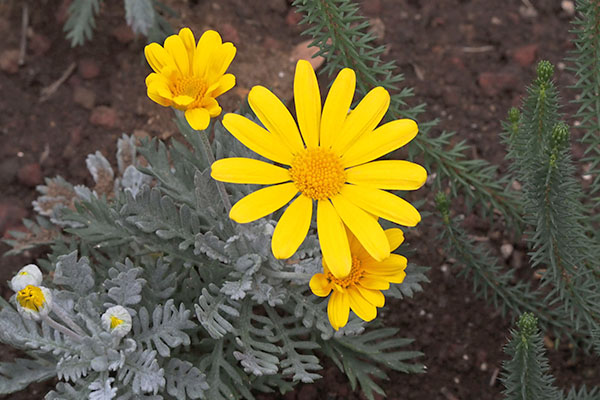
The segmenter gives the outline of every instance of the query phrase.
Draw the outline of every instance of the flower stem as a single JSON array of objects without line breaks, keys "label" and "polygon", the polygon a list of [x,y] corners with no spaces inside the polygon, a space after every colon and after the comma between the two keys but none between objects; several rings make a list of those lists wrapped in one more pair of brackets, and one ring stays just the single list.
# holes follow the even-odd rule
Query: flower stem
[{"label": "flower stem", "polygon": [[[208,134],[214,130],[214,124],[211,122],[208,129],[203,131],[197,131],[200,136],[200,140],[205,157],[209,164],[211,165],[216,161],[214,156],[210,142],[208,136]],[[220,198],[228,214],[232,207],[232,206],[224,185],[221,181],[214,180],[216,184]]]},{"label": "flower stem", "polygon": [[54,329],[59,331],[70,338],[74,341],[80,343],[83,341],[83,337],[78,334],[70,329],[59,323],[54,320],[48,316],[42,316],[41,319]]},{"label": "flower stem", "polygon": [[52,308],[52,311],[65,323],[74,331],[78,334],[82,336],[86,336],[86,334],[81,327],[78,326],[67,314],[61,307],[56,304],[54,304]]}]

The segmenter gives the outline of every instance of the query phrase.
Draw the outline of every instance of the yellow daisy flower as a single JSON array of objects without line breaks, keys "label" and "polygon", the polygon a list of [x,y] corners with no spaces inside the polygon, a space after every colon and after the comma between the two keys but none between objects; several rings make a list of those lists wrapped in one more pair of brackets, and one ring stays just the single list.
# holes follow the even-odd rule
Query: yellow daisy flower
[{"label": "yellow daisy flower", "polygon": [[372,161],[404,145],[414,138],[418,131],[417,123],[408,119],[395,120],[375,129],[389,107],[390,96],[384,88],[377,87],[370,91],[354,110],[349,112],[355,89],[355,73],[350,69],[342,69],[333,83],[322,110],[318,83],[313,68],[307,61],[301,60],[297,64],[294,82],[294,95],[298,126],[286,107],[272,92],[261,86],[254,86],[248,96],[249,104],[266,129],[238,114],[226,114],[223,119],[224,126],[241,142],[256,153],[286,167],[274,165],[256,159],[232,158],[217,160],[212,166],[212,177],[217,180],[233,183],[273,185],[252,193],[238,201],[230,210],[230,217],[238,223],[247,223],[268,215],[284,206],[300,193],[284,212],[273,233],[272,250],[276,258],[283,259],[291,257],[303,241],[309,229],[313,212],[313,201],[317,202],[317,231],[324,259],[335,277],[344,278],[351,272],[352,259],[345,227],[346,225],[373,258],[381,262],[390,256],[390,247],[383,230],[377,221],[377,216],[405,226],[415,226],[420,220],[420,213],[408,202],[384,190],[415,190],[423,185],[427,175],[424,168],[408,161],[394,160]]},{"label": "yellow daisy flower", "polygon": [[[331,293],[328,305],[328,316],[332,327],[337,330],[347,324],[350,308],[360,318],[369,322],[377,316],[377,307],[383,307],[385,298],[381,291],[389,289],[389,283],[402,283],[406,275],[404,271],[407,265],[407,259],[401,255],[392,254],[381,262],[373,259],[356,238],[350,232],[349,236],[350,248],[352,256],[352,266],[349,275],[344,278],[338,278],[333,275],[324,261],[324,273],[317,273],[311,279],[309,285],[314,294],[321,297],[326,297]],[[393,251],[405,240],[401,229],[393,228],[385,231],[391,250]]]},{"label": "yellow daisy flower", "polygon": [[164,106],[171,106],[185,112],[186,119],[193,129],[202,130],[207,128],[211,118],[220,115],[222,109],[216,100],[218,96],[231,89],[235,84],[235,75],[225,73],[236,53],[236,49],[231,42],[222,43],[222,39],[216,31],[209,30],[204,33],[196,45],[194,36],[189,28],[184,28],[176,35],[169,36],[164,43],[164,47],[155,42],[145,46],[145,55],[148,62],[155,72],[148,75],[146,81],[148,97],[157,103]]}]

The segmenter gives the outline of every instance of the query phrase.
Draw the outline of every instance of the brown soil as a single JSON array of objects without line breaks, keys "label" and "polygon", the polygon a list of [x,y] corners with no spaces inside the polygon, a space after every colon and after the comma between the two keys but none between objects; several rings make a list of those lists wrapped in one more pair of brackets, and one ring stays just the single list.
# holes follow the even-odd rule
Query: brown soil
[{"label": "brown soil", "polygon": [[[144,78],[149,72],[142,55],[144,39],[131,37],[124,25],[122,2],[104,2],[92,43],[72,49],[62,33],[66,0],[47,0],[31,8],[26,63],[20,67],[9,59],[20,44],[21,2],[9,1],[0,4],[0,93],[0,186],[0,236],[8,229],[20,228],[20,216],[33,217],[31,203],[37,196],[35,185],[41,183],[41,177],[60,175],[72,183],[92,183],[85,167],[85,155],[99,150],[113,162],[116,140],[123,132],[166,139],[175,134],[170,111],[151,102],[145,95]],[[474,146],[471,156],[502,164],[504,150],[499,140],[500,124],[511,105],[516,105],[534,75],[536,59],[547,59],[557,65],[557,79],[565,99],[572,99],[575,94],[565,89],[576,79],[561,63],[572,46],[569,40],[569,17],[558,2],[536,2],[536,16],[526,11],[522,0],[491,1],[459,0],[363,0],[364,14],[373,19],[390,50],[386,57],[395,60],[406,77],[405,85],[416,88],[411,104],[428,103],[428,108],[421,120],[441,119],[433,135],[445,130],[458,131],[457,137]],[[512,322],[472,294],[471,282],[455,277],[458,270],[445,257],[439,243],[426,239],[436,235],[432,216],[407,235],[417,253],[412,260],[431,267],[428,286],[412,300],[392,302],[383,315],[388,325],[400,328],[402,336],[416,338],[413,349],[425,352],[426,375],[390,374],[391,380],[380,383],[391,399],[439,400],[502,399],[498,370],[504,357],[502,351]],[[294,64],[289,58],[294,46],[305,40],[287,0],[172,1],[166,2],[181,14],[181,20],[172,20],[174,27],[189,26],[196,33],[212,27],[237,46],[239,52],[231,68],[238,80],[237,88],[223,98],[225,112],[234,110],[253,84],[269,86],[282,98],[290,99]],[[569,349],[549,350],[553,372],[561,386],[600,383],[592,358],[570,359]],[[315,385],[301,385],[285,399],[361,399],[334,366],[324,369],[324,378]],[[509,234],[473,215],[465,220],[472,232],[497,251],[503,243],[510,242]],[[0,257],[0,294],[6,299],[12,295],[4,282],[37,254],[27,254],[21,257]],[[18,399],[41,398],[51,385],[44,383],[5,398]],[[45,101],[40,101],[40,92],[61,77],[72,63],[77,68]],[[516,253],[507,262],[508,268],[527,263],[524,246],[515,242]],[[10,359],[15,352],[4,347],[2,359]],[[426,187],[418,195],[433,198]],[[9,248],[0,243],[0,254]],[[261,399],[277,399],[272,394]],[[425,208],[432,210],[431,199]]]}]

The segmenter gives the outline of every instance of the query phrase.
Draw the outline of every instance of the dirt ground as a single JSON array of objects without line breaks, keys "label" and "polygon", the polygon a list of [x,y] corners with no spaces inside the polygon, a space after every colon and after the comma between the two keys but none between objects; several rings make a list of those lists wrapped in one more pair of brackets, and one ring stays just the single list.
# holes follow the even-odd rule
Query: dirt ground
[{"label": "dirt ground", "polygon": [[[20,229],[20,218],[33,216],[31,201],[38,197],[34,187],[46,176],[60,175],[72,183],[92,183],[85,167],[85,155],[99,150],[113,162],[116,142],[123,132],[166,139],[176,134],[170,111],[151,102],[145,95],[144,77],[150,72],[143,58],[144,38],[135,38],[124,24],[122,2],[104,2],[93,41],[81,47],[71,48],[62,30],[68,0],[45,0],[30,9],[29,42],[24,65],[17,64],[21,22],[21,1],[9,0],[0,4],[0,117],[0,237],[8,229]],[[389,46],[387,60],[394,60],[406,77],[405,85],[416,88],[411,104],[428,103],[428,107],[421,120],[441,119],[432,136],[444,130],[456,131],[474,147],[472,157],[483,158],[503,166],[504,149],[499,140],[500,124],[510,107],[518,104],[527,84],[533,78],[537,59],[548,59],[557,66],[557,78],[564,100],[572,100],[575,94],[566,88],[576,81],[564,60],[572,45],[569,40],[570,8],[559,1],[538,1],[510,0],[363,0],[363,11],[377,28],[381,41]],[[470,282],[456,276],[458,269],[446,259],[440,243],[423,239],[436,235],[432,216],[406,235],[416,251],[413,262],[431,267],[428,286],[412,300],[392,302],[383,315],[388,325],[400,328],[402,336],[416,338],[413,348],[425,353],[426,375],[390,374],[390,381],[380,383],[392,400],[489,400],[502,398],[499,373],[511,321],[473,296]],[[287,0],[172,0],[166,2],[180,14],[180,20],[171,20],[176,28],[188,26],[198,33],[208,28],[217,29],[227,41],[233,41],[239,50],[231,68],[238,82],[234,90],[221,98],[225,112],[234,110],[254,83],[268,86],[282,98],[290,100],[294,65],[291,56],[296,45],[306,40],[292,8]],[[549,352],[552,369],[560,386],[600,384],[594,359],[579,356],[573,360],[566,345]],[[333,365],[323,371],[324,378],[314,385],[299,385],[296,391],[285,396],[286,400],[331,399],[362,399]],[[527,268],[526,248],[520,243],[510,243],[510,234],[472,214],[465,219],[471,231],[498,252],[502,244],[512,244],[514,249],[506,263],[509,268]],[[0,257],[0,294],[7,299],[11,294],[5,282],[36,253],[18,257]],[[42,383],[4,399],[42,398],[50,386]],[[64,75],[67,79],[44,99],[41,93]],[[426,186],[418,194],[429,199],[425,208],[432,210],[432,194]],[[13,352],[3,347],[2,359],[9,359]],[[263,400],[282,398],[276,395],[260,395]],[[5,244],[0,244],[0,254],[9,249]],[[582,156],[576,145],[575,158]]]}]

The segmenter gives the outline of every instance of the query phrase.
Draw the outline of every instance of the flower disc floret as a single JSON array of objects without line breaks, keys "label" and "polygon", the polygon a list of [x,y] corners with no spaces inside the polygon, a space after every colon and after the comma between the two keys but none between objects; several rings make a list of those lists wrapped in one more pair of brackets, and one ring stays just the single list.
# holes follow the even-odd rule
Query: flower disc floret
[{"label": "flower disc floret", "polygon": [[17,292],[22,290],[26,287],[30,285],[35,286],[39,286],[42,282],[42,273],[38,267],[34,264],[29,264],[20,269],[14,277],[10,280],[10,286],[13,291]]},{"label": "flower disc floret", "polygon": [[47,316],[51,309],[52,305],[52,296],[50,290],[44,287],[31,285],[29,285],[17,292],[16,298],[17,304],[17,309],[22,316],[28,319],[38,320],[43,317]]},{"label": "flower disc floret", "polygon": [[373,88],[349,113],[356,85],[355,73],[349,68],[341,70],[333,83],[322,108],[319,87],[314,70],[309,62],[302,60],[297,63],[294,81],[294,98],[297,122],[283,103],[265,87],[254,86],[248,96],[248,103],[263,126],[237,114],[226,114],[223,119],[224,127],[242,143],[259,155],[277,163],[273,164],[251,158],[230,158],[218,160],[212,164],[211,176],[217,180],[233,183],[270,185],[241,198],[230,210],[230,218],[239,223],[247,223],[266,216],[287,205],[274,231],[271,244],[273,255],[280,259],[290,258],[302,243],[310,229],[315,201],[317,230],[323,257],[334,277],[341,279],[352,271],[352,260],[346,230],[352,232],[368,253],[378,262],[390,257],[390,249],[378,217],[405,226],[415,226],[421,219],[420,214],[411,204],[386,190],[414,191],[425,183],[427,174],[424,168],[414,163],[402,160],[376,160],[412,141],[419,130],[414,120],[400,119],[377,126],[387,111],[390,101],[390,94],[382,87]]},{"label": "flower disc floret", "polygon": [[352,264],[350,273],[347,276],[340,278],[335,277],[331,272],[327,271],[326,276],[327,281],[338,291],[342,291],[358,284],[364,273],[364,270],[361,266],[361,261],[356,255],[352,255]]},{"label": "flower disc floret", "polygon": [[294,157],[289,172],[292,180],[300,192],[304,195],[314,200],[325,200],[338,194],[343,185],[346,181],[346,174],[339,157],[332,151],[328,149],[316,148],[309,148],[302,151]]}]

